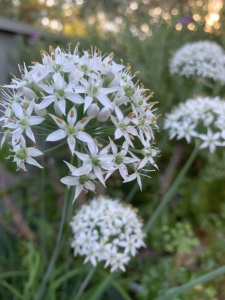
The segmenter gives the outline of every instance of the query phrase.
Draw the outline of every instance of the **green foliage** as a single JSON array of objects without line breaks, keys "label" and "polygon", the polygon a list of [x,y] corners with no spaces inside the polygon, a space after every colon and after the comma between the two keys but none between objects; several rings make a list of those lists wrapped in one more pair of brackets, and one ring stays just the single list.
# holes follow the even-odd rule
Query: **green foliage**
[{"label": "green foliage", "polygon": [[[126,275],[119,273],[112,275],[98,268],[90,279],[79,300],[98,299],[108,300],[115,299],[125,299],[152,300],[165,293],[171,288],[180,286],[215,268],[224,263],[225,235],[225,206],[224,202],[225,192],[224,180],[225,176],[225,151],[221,150],[211,156],[205,151],[201,152],[171,201],[146,239],[147,247],[129,264]],[[89,30],[88,35],[79,39],[81,51],[92,46],[100,48],[103,53],[115,52],[115,56],[131,64],[133,72],[137,70],[141,72],[139,77],[145,86],[154,91],[154,101],[159,101],[158,108],[160,131],[156,137],[156,142],[161,151],[161,155],[156,162],[159,166],[159,172],[154,172],[151,179],[145,178],[142,193],[131,184],[122,184],[121,179],[116,176],[108,183],[109,188],[107,192],[110,196],[126,199],[136,206],[145,222],[150,217],[162,198],[161,190],[162,184],[161,180],[174,153],[177,142],[168,140],[167,134],[162,128],[164,114],[175,105],[194,95],[212,95],[216,93],[224,97],[225,88],[219,85],[213,90],[200,81],[170,76],[168,66],[172,53],[186,42],[208,39],[216,41],[225,46],[225,36],[206,34],[201,26],[195,31],[191,32],[186,27],[181,31],[175,31],[174,26],[182,14],[173,19],[170,26],[163,21],[153,29],[153,34],[144,41],[131,35],[128,17],[125,30],[116,35],[110,34],[100,37],[98,32]],[[29,300],[33,299],[44,273],[56,241],[63,204],[64,192],[59,182],[64,166],[58,164],[62,154],[59,150],[55,157],[46,156],[46,167],[44,171],[28,169],[27,174],[15,173],[15,166],[4,158],[9,155],[8,147],[4,146],[0,151],[1,164],[14,180],[7,182],[6,190],[0,192],[1,200],[6,194],[17,206],[18,211],[35,236],[33,240],[23,235],[20,227],[16,224],[11,211],[1,202],[0,227],[0,242],[1,246],[0,265],[0,299],[18,299]],[[73,258],[69,244],[71,234],[68,222],[63,228],[64,237],[60,254],[47,287],[44,300],[73,300],[79,288],[91,270],[90,264],[84,266],[80,257]],[[48,50],[49,45],[67,48],[70,42],[72,50],[79,38],[61,38],[48,35],[32,42],[26,38],[21,42],[19,64],[28,64],[32,61],[40,61],[40,50]],[[196,285],[193,290],[170,300],[221,300],[225,298],[225,287],[219,278],[207,284]],[[174,168],[173,173],[168,180],[170,184],[191,153],[193,145],[182,144],[185,148],[181,154],[180,160]],[[73,213],[83,202],[82,198],[69,207],[67,214],[68,221]],[[18,230],[11,232],[6,225],[11,225]]]},{"label": "green foliage", "polygon": [[171,253],[175,252],[178,254],[189,254],[194,250],[192,249],[196,247],[200,244],[199,243],[198,239],[194,237],[194,233],[189,222],[177,222],[174,227],[163,226],[162,230],[163,232],[163,237],[165,245],[165,250]]}]

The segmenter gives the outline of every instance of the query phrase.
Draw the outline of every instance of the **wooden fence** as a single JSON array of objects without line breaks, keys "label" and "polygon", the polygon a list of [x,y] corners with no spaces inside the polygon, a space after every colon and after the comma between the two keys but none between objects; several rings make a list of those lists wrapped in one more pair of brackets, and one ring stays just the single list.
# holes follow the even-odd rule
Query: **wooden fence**
[{"label": "wooden fence", "polygon": [[0,18],[0,85],[8,84],[10,83],[11,75],[12,74],[18,75],[19,71],[18,70],[17,62],[18,52],[18,48],[19,44],[24,37],[32,38],[32,37],[41,35],[41,31],[35,27],[30,25],[24,24],[20,22],[11,21],[10,19]]}]

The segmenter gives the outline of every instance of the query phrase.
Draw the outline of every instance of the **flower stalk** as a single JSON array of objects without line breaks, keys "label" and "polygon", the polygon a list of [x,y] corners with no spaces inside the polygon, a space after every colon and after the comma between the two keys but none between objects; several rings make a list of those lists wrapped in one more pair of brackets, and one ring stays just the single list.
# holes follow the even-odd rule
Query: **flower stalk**
[{"label": "flower stalk", "polygon": [[176,178],[167,192],[164,196],[156,209],[153,213],[150,218],[146,224],[144,230],[146,231],[144,232],[149,232],[165,207],[172,198],[176,192],[179,186],[187,172],[192,164],[198,153],[199,150],[200,149],[196,146],[193,150],[187,161]]},{"label": "flower stalk", "polygon": [[70,204],[71,204],[70,197],[71,199],[71,194],[69,189],[67,189],[64,201],[61,219],[55,247],[53,252],[48,266],[46,270],[42,280],[35,296],[34,300],[40,300],[45,290],[51,276],[52,271],[54,267],[60,251],[62,243],[63,231],[64,226],[66,219],[67,212]]}]

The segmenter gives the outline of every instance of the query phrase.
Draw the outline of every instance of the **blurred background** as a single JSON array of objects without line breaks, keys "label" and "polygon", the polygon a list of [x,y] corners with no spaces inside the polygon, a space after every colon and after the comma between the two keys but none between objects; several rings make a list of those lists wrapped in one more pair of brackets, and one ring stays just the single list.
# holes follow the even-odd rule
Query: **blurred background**
[{"label": "blurred background", "polygon": [[[134,1],[122,0],[0,0],[0,85],[9,84],[13,74],[19,76],[18,64],[23,65],[24,61],[29,66],[32,62],[41,61],[40,50],[48,50],[49,45],[73,49],[79,41],[80,50],[97,47],[107,54],[114,52],[116,61],[124,60],[124,64],[130,63],[133,72],[140,71],[138,77],[145,87],[154,92],[154,101],[158,101],[157,111],[160,130],[156,135],[156,145],[161,151],[161,155],[156,161],[160,169],[143,182],[143,192],[136,191],[132,196],[132,202],[139,210],[144,220],[149,217],[169,187],[171,182],[191,153],[193,146],[181,141],[168,141],[168,135],[162,128],[164,116],[173,106],[194,96],[201,95],[213,95],[214,91],[200,82],[169,75],[169,62],[172,54],[185,43],[203,40],[215,41],[225,49],[225,4],[223,0],[138,0]],[[126,276],[130,278],[135,277],[136,283],[129,285],[133,299],[150,300],[174,286],[178,286],[193,279],[225,263],[224,255],[225,241],[225,157],[223,149],[219,149],[215,154],[201,152],[175,196],[154,228],[146,242],[148,247],[142,251],[129,270]],[[42,175],[38,172],[20,173],[15,175],[15,166],[5,159],[8,148],[4,146],[0,152],[2,180],[4,184],[0,188],[0,197],[3,201],[0,217],[0,238],[3,251],[0,260],[4,270],[24,269],[31,273],[35,270],[31,260],[46,260],[51,250],[51,242],[55,237],[56,225],[59,219],[64,190],[59,183],[62,171],[56,168],[54,161],[61,159],[61,153],[56,154],[54,158],[46,156],[45,182],[39,184]],[[225,300],[225,278],[219,278],[206,285],[199,285],[187,295],[181,296],[175,300]],[[124,199],[130,192],[132,184],[122,184],[121,179],[116,177],[108,182],[108,195]],[[68,259],[69,245],[61,255],[61,259],[67,258],[65,269],[73,268],[73,256]],[[125,299],[111,288],[103,299]],[[7,289],[0,286],[0,299],[13,299]],[[65,290],[69,291],[73,282],[68,281],[59,299],[68,299]],[[218,86],[216,94],[224,99],[225,91],[224,86]],[[22,290],[24,282],[14,278],[11,283]],[[36,268],[36,278],[41,275],[43,270]],[[39,218],[44,212],[46,220],[41,222]],[[43,235],[40,241],[38,236],[40,229]],[[39,201],[45,191],[45,200]],[[104,276],[100,272],[99,281]],[[35,290],[37,282],[31,287]]]}]

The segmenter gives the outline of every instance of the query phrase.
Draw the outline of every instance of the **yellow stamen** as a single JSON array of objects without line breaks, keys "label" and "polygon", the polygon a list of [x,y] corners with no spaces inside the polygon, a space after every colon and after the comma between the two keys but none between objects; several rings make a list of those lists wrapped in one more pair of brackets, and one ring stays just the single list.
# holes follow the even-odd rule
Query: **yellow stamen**
[{"label": "yellow stamen", "polygon": [[129,137],[132,139],[130,140],[134,140],[134,139],[133,135],[129,134]]},{"label": "yellow stamen", "polygon": [[26,109],[28,107],[28,103],[24,102],[23,104],[23,108]]},{"label": "yellow stamen", "polygon": [[50,45],[49,46],[49,52],[52,54],[54,51],[53,47]]},{"label": "yellow stamen", "polygon": [[81,119],[80,122],[81,124],[82,122],[82,124],[86,122],[87,118],[88,117],[85,117]]},{"label": "yellow stamen", "polygon": [[133,112],[131,112],[128,114],[128,118],[132,119],[133,118],[137,115]]},{"label": "yellow stamen", "polygon": [[114,55],[114,53],[112,51],[109,56],[110,59],[113,59]]},{"label": "yellow stamen", "polygon": [[72,109],[70,112],[70,117],[73,118],[74,116],[74,111]]},{"label": "yellow stamen", "polygon": [[61,124],[62,124],[62,120],[60,118],[56,117],[56,121],[60,123]]}]

